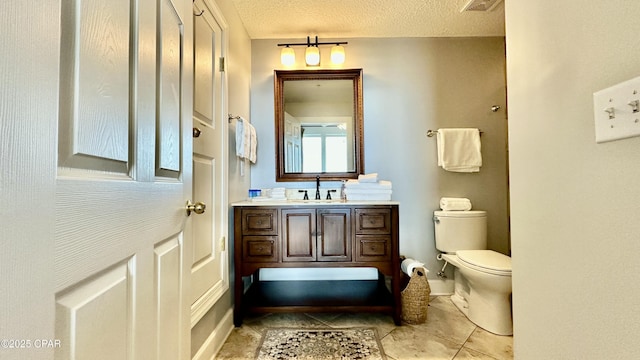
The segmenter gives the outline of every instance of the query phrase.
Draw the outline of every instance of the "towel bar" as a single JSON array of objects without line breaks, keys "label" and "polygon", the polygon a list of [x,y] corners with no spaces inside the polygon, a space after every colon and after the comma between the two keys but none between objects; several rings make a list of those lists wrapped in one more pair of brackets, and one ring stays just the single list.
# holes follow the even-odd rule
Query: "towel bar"
[{"label": "towel bar", "polygon": [[233,119],[239,120],[240,119],[242,118],[239,116],[233,116],[232,114],[228,114],[228,120],[230,124]]},{"label": "towel bar", "polygon": [[[432,137],[437,135],[438,131],[436,130],[427,130],[426,135],[428,137]],[[479,133],[481,134],[484,132],[480,130]]]}]

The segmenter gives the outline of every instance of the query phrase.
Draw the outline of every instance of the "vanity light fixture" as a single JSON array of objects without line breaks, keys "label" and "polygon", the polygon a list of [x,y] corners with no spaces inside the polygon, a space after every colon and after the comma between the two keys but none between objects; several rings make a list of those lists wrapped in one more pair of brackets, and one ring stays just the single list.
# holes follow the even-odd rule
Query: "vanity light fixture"
[{"label": "vanity light fixture", "polygon": [[309,35],[306,43],[289,43],[277,44],[277,46],[284,47],[281,52],[281,63],[286,66],[291,66],[295,64],[295,54],[291,46],[306,46],[305,55],[305,62],[307,66],[320,66],[320,54],[319,45],[333,45],[331,52],[331,60],[333,64],[343,64],[345,60],[345,51],[342,45],[349,44],[346,42],[318,42],[318,36],[315,37],[315,42],[311,42]]},{"label": "vanity light fixture", "polygon": [[305,51],[305,62],[307,66],[319,66],[320,64],[320,55],[319,48],[316,46],[311,45],[313,46],[308,46]]},{"label": "vanity light fixture", "polygon": [[331,59],[332,63],[337,64],[343,64],[345,61],[345,52],[344,47],[338,44],[337,44],[331,48]]},{"label": "vanity light fixture", "polygon": [[282,49],[281,54],[281,63],[286,66],[293,66],[295,63],[295,53],[294,51],[291,47],[287,46]]}]

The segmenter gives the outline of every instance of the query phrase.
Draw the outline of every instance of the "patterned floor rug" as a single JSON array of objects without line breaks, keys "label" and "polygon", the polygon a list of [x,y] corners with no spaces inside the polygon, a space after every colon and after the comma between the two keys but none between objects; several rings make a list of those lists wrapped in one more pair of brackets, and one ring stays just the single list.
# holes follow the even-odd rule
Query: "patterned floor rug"
[{"label": "patterned floor rug", "polygon": [[256,355],[256,359],[261,360],[301,359],[308,360],[349,359],[376,360],[382,360],[386,359],[375,329],[369,328],[323,329],[306,329],[268,328],[263,334],[261,344]]}]

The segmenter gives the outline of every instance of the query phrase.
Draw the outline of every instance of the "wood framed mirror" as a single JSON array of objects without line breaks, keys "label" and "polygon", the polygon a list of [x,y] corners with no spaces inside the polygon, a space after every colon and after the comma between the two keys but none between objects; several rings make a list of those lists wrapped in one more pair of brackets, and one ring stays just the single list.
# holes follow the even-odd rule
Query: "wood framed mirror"
[{"label": "wood framed mirror", "polygon": [[364,172],[363,110],[362,89],[362,69],[327,69],[323,70],[274,70],[274,86],[276,146],[276,181],[314,181],[318,175],[321,180],[342,180],[356,178]]}]

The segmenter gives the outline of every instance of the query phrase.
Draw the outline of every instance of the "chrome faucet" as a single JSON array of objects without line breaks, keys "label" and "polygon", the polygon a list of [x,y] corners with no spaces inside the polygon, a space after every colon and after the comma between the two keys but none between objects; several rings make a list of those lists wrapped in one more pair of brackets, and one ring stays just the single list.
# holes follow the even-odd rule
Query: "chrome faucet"
[{"label": "chrome faucet", "polygon": [[316,189],[315,200],[321,200],[320,189],[319,191],[320,183],[320,177],[319,174],[316,178]]}]

